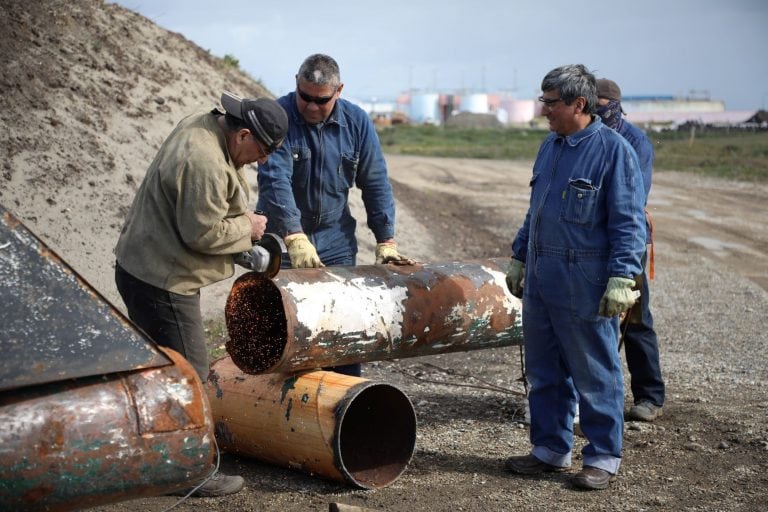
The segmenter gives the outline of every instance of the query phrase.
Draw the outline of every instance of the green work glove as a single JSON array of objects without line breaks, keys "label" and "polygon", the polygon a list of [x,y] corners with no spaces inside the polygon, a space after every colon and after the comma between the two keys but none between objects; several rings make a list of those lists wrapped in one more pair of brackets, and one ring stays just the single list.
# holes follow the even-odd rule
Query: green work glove
[{"label": "green work glove", "polygon": [[397,265],[411,265],[416,262],[399,254],[396,243],[392,241],[377,243],[375,254],[375,264],[380,264],[393,263]]},{"label": "green work glove", "polygon": [[506,281],[508,289],[515,297],[522,298],[523,292],[525,268],[525,263],[512,257],[509,269],[506,276]]},{"label": "green work glove", "polygon": [[291,263],[292,268],[317,268],[326,266],[321,261],[317,253],[315,248],[304,233],[295,233],[286,236],[284,239]]},{"label": "green work glove", "polygon": [[634,305],[636,299],[639,295],[639,292],[633,291],[632,288],[635,284],[635,280],[622,277],[610,277],[604,294],[600,301],[599,310],[599,315],[606,317],[611,317],[619,315]]}]

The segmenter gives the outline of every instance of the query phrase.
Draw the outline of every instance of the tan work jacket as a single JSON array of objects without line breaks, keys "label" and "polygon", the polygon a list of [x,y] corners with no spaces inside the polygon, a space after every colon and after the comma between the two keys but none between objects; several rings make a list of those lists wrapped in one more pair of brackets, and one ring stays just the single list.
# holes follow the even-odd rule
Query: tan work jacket
[{"label": "tan work jacket", "polygon": [[213,113],[191,115],[182,120],[165,141],[151,164],[131,206],[115,250],[117,260],[122,267],[135,277],[154,286],[183,295],[194,295],[202,287],[232,276],[234,272],[233,254],[251,249],[251,223],[245,214],[248,203],[248,187],[243,168],[236,169],[228,153],[224,135]]}]

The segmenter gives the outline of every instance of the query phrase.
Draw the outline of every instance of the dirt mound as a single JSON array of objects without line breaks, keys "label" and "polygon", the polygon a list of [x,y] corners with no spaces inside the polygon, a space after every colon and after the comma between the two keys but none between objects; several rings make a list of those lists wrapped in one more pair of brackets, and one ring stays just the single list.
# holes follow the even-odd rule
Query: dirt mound
[{"label": "dirt mound", "polygon": [[12,0],[0,4],[0,61],[4,73],[0,74],[0,116],[3,128],[0,141],[4,156],[0,178],[0,202],[17,216],[101,292],[120,305],[112,279],[113,248],[127,210],[148,165],[162,141],[181,118],[193,112],[214,107],[224,88],[248,96],[271,95],[255,81],[176,33],[166,31],[141,16],[116,5],[94,0],[27,2]]}]

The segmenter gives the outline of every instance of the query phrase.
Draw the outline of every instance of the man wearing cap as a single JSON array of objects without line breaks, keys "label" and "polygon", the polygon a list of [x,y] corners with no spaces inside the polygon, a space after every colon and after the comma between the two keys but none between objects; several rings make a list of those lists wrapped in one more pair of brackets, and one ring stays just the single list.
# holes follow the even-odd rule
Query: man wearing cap
[{"label": "man wearing cap", "polygon": [[[632,314],[625,320],[627,324],[623,336],[627,365],[631,378],[631,387],[634,403],[625,416],[628,420],[653,421],[662,415],[665,396],[665,385],[661,374],[657,336],[654,329],[653,318],[649,307],[650,301],[648,281],[645,269],[648,255],[647,250],[643,257],[643,273],[637,278],[641,294],[638,305],[633,309],[639,309],[638,314]],[[607,79],[597,79],[598,101],[597,114],[601,117],[604,123],[615,130],[629,142],[637,154],[643,179],[645,195],[645,205],[651,187],[654,153],[652,144],[644,132],[622,117],[621,90],[614,81]],[[652,243],[650,220],[646,224],[647,231],[646,244]]]},{"label": "man wearing cap", "polygon": [[[204,383],[207,379],[209,368],[200,307],[200,288],[234,275],[235,258],[252,248],[253,242],[261,238],[265,231],[267,219],[248,210],[248,187],[243,166],[254,162],[265,163],[269,155],[279,147],[287,132],[288,124],[286,113],[276,101],[268,98],[242,99],[225,92],[220,100],[227,113],[216,110],[192,115],[182,120],[164,142],[149,167],[128,213],[116,247],[116,284],[131,319],[159,344],[177,351],[191,363]],[[244,485],[242,477],[216,473],[194,492],[198,496],[220,496],[238,492]]]},{"label": "man wearing cap", "polygon": [[[268,231],[284,236],[290,261],[283,262],[295,268],[334,265],[355,265],[358,248],[355,232],[356,221],[351,214],[348,202],[349,191],[354,185],[360,189],[367,216],[367,224],[376,239],[376,263],[413,263],[399,254],[394,238],[395,228],[395,205],[386,165],[375,128],[368,115],[356,105],[339,97],[343,88],[338,65],[332,57],[315,53],[304,60],[296,76],[296,90],[278,99],[288,113],[289,129],[284,145],[265,163],[259,165],[258,183],[259,187],[258,208],[268,214]],[[360,364],[334,368],[341,373],[360,375]]]}]

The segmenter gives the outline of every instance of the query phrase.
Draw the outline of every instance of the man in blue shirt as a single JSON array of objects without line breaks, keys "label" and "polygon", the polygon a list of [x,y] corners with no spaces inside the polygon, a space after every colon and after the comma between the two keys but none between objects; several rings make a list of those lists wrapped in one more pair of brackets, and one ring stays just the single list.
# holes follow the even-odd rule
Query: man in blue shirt
[{"label": "man in blue shirt", "polygon": [[512,244],[513,256],[506,281],[512,294],[522,298],[526,376],[529,382],[530,439],[533,446],[529,454],[510,457],[505,464],[506,470],[527,475],[570,468],[574,434],[573,423],[577,402],[580,406],[581,428],[589,443],[582,449],[583,467],[571,480],[574,486],[586,489],[605,489],[619,470],[622,449],[624,388],[618,349],[619,315],[634,304],[633,279],[642,272],[641,259],[645,246],[644,192],[636,155],[630,144],[594,115],[597,102],[596,79],[583,65],[566,65],[550,71],[542,80],[542,114],[548,119],[551,132],[542,144],[534,164],[529,211]]},{"label": "man in blue shirt", "polygon": [[[633,308],[639,310],[637,315],[633,314],[628,318],[623,337],[628,370],[631,376],[631,387],[634,403],[625,416],[628,420],[652,421],[661,416],[665,395],[665,386],[660,370],[658,342],[650,309],[650,299],[647,275],[645,271],[638,277],[641,294],[638,305]],[[653,145],[643,131],[622,117],[621,90],[615,82],[607,79],[597,79],[598,101],[597,113],[605,124],[614,129],[628,141],[636,151],[642,174],[645,193],[645,205],[651,188],[654,154]],[[646,222],[647,231],[646,244],[651,244],[650,222]],[[645,270],[648,255],[646,250],[642,262]]]},{"label": "man in blue shirt", "polygon": [[[356,186],[361,190],[369,227],[376,238],[376,263],[408,264],[413,262],[400,255],[395,242],[395,205],[386,165],[375,128],[368,115],[359,107],[339,97],[343,88],[338,65],[332,57],[315,53],[304,60],[296,77],[296,90],[278,99],[289,115],[289,131],[282,146],[271,155],[269,161],[259,166],[258,177],[259,195],[257,207],[268,216],[267,232],[277,233],[284,237],[289,259],[283,264],[298,268],[337,265],[355,265],[358,247],[355,235],[356,220],[351,214],[348,201],[350,187]],[[337,372],[360,376],[360,364],[334,368]]]}]

